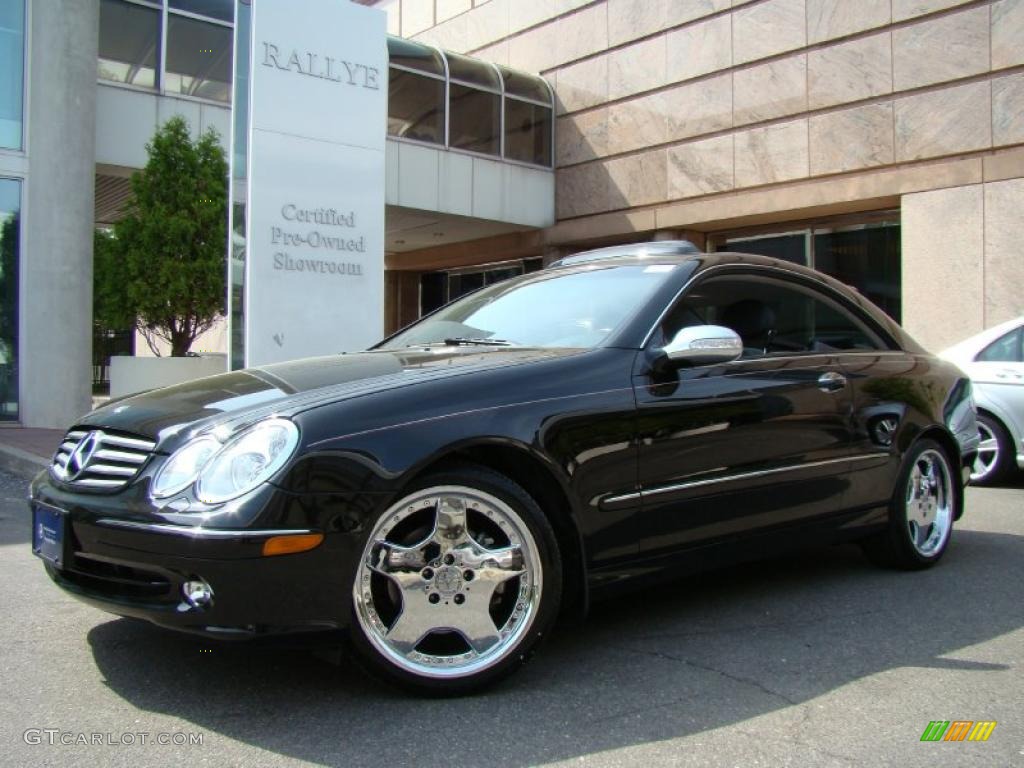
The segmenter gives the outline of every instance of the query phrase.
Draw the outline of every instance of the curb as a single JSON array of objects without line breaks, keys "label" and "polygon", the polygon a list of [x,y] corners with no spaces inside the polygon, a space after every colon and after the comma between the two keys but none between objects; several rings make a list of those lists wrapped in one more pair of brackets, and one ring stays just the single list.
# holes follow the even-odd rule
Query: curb
[{"label": "curb", "polygon": [[0,445],[0,470],[6,471],[27,481],[31,481],[40,471],[48,468],[48,461],[41,457],[11,446]]}]

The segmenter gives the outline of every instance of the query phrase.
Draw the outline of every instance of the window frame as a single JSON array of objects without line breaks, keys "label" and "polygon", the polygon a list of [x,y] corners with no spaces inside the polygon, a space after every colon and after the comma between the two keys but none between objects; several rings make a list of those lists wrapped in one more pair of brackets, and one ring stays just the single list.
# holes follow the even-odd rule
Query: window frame
[{"label": "window frame", "polygon": [[[226,108],[231,108],[234,94],[234,72],[232,67],[232,81],[228,84],[229,100],[223,101],[205,97],[168,91],[166,87],[168,26],[169,17],[173,15],[230,29],[232,45],[234,47],[234,31],[235,23],[185,10],[170,8],[168,0],[118,0],[118,2],[154,10],[159,12],[158,44],[159,48],[156,64],[155,81],[153,88],[109,80],[97,76],[97,85],[123,89],[153,95],[170,97],[200,104],[204,104]],[[231,53],[232,62],[234,58],[234,49]]]},{"label": "window frame", "polygon": [[641,348],[652,351],[657,349],[663,323],[690,292],[709,280],[735,278],[777,285],[806,294],[828,306],[850,315],[863,326],[867,335],[879,344],[877,349],[836,349],[832,351],[814,351],[769,353],[758,357],[739,358],[726,365],[743,364],[768,360],[772,361],[826,354],[833,355],[866,354],[875,356],[883,354],[905,354],[906,352],[895,338],[866,312],[837,290],[812,278],[774,267],[725,264],[710,267],[690,277],[661,312],[645,336]]}]

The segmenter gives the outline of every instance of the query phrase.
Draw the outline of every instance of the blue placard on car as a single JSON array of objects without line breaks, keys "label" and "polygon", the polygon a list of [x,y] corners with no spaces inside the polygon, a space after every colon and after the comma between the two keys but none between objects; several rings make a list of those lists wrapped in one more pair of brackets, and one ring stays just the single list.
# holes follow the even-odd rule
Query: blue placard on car
[{"label": "blue placard on car", "polygon": [[64,512],[55,508],[34,504],[32,508],[33,522],[33,553],[59,567],[63,565],[65,535],[65,516]]}]

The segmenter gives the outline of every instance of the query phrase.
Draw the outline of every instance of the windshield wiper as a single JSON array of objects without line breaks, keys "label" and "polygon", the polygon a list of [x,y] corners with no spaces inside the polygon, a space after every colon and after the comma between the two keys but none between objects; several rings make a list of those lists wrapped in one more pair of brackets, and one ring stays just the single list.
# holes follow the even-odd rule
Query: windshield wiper
[{"label": "windshield wiper", "polygon": [[472,345],[495,346],[512,346],[512,342],[500,339],[479,338],[453,337],[443,339],[445,345],[452,346]]}]

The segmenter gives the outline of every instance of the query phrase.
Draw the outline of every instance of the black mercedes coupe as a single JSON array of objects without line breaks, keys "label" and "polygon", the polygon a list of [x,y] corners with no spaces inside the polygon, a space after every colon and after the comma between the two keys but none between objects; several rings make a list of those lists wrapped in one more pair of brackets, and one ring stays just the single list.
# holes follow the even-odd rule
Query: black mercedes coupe
[{"label": "black mercedes coupe", "polygon": [[106,611],[208,636],[230,638],[345,629],[356,654],[385,679],[421,691],[457,695],[491,683],[522,665],[561,614],[582,615],[590,600],[659,579],[813,543],[857,540],[873,559],[909,570],[935,565],[948,546],[978,442],[970,382],[957,368],[926,353],[900,327],[853,290],[811,269],[759,256],[700,252],[687,242],[660,242],[602,249],[565,258],[545,269],[483,288],[440,309],[365,352],[300,360],[227,373],[115,401],[87,415],[68,432],[48,469],[32,482],[33,549],[60,588]]}]

